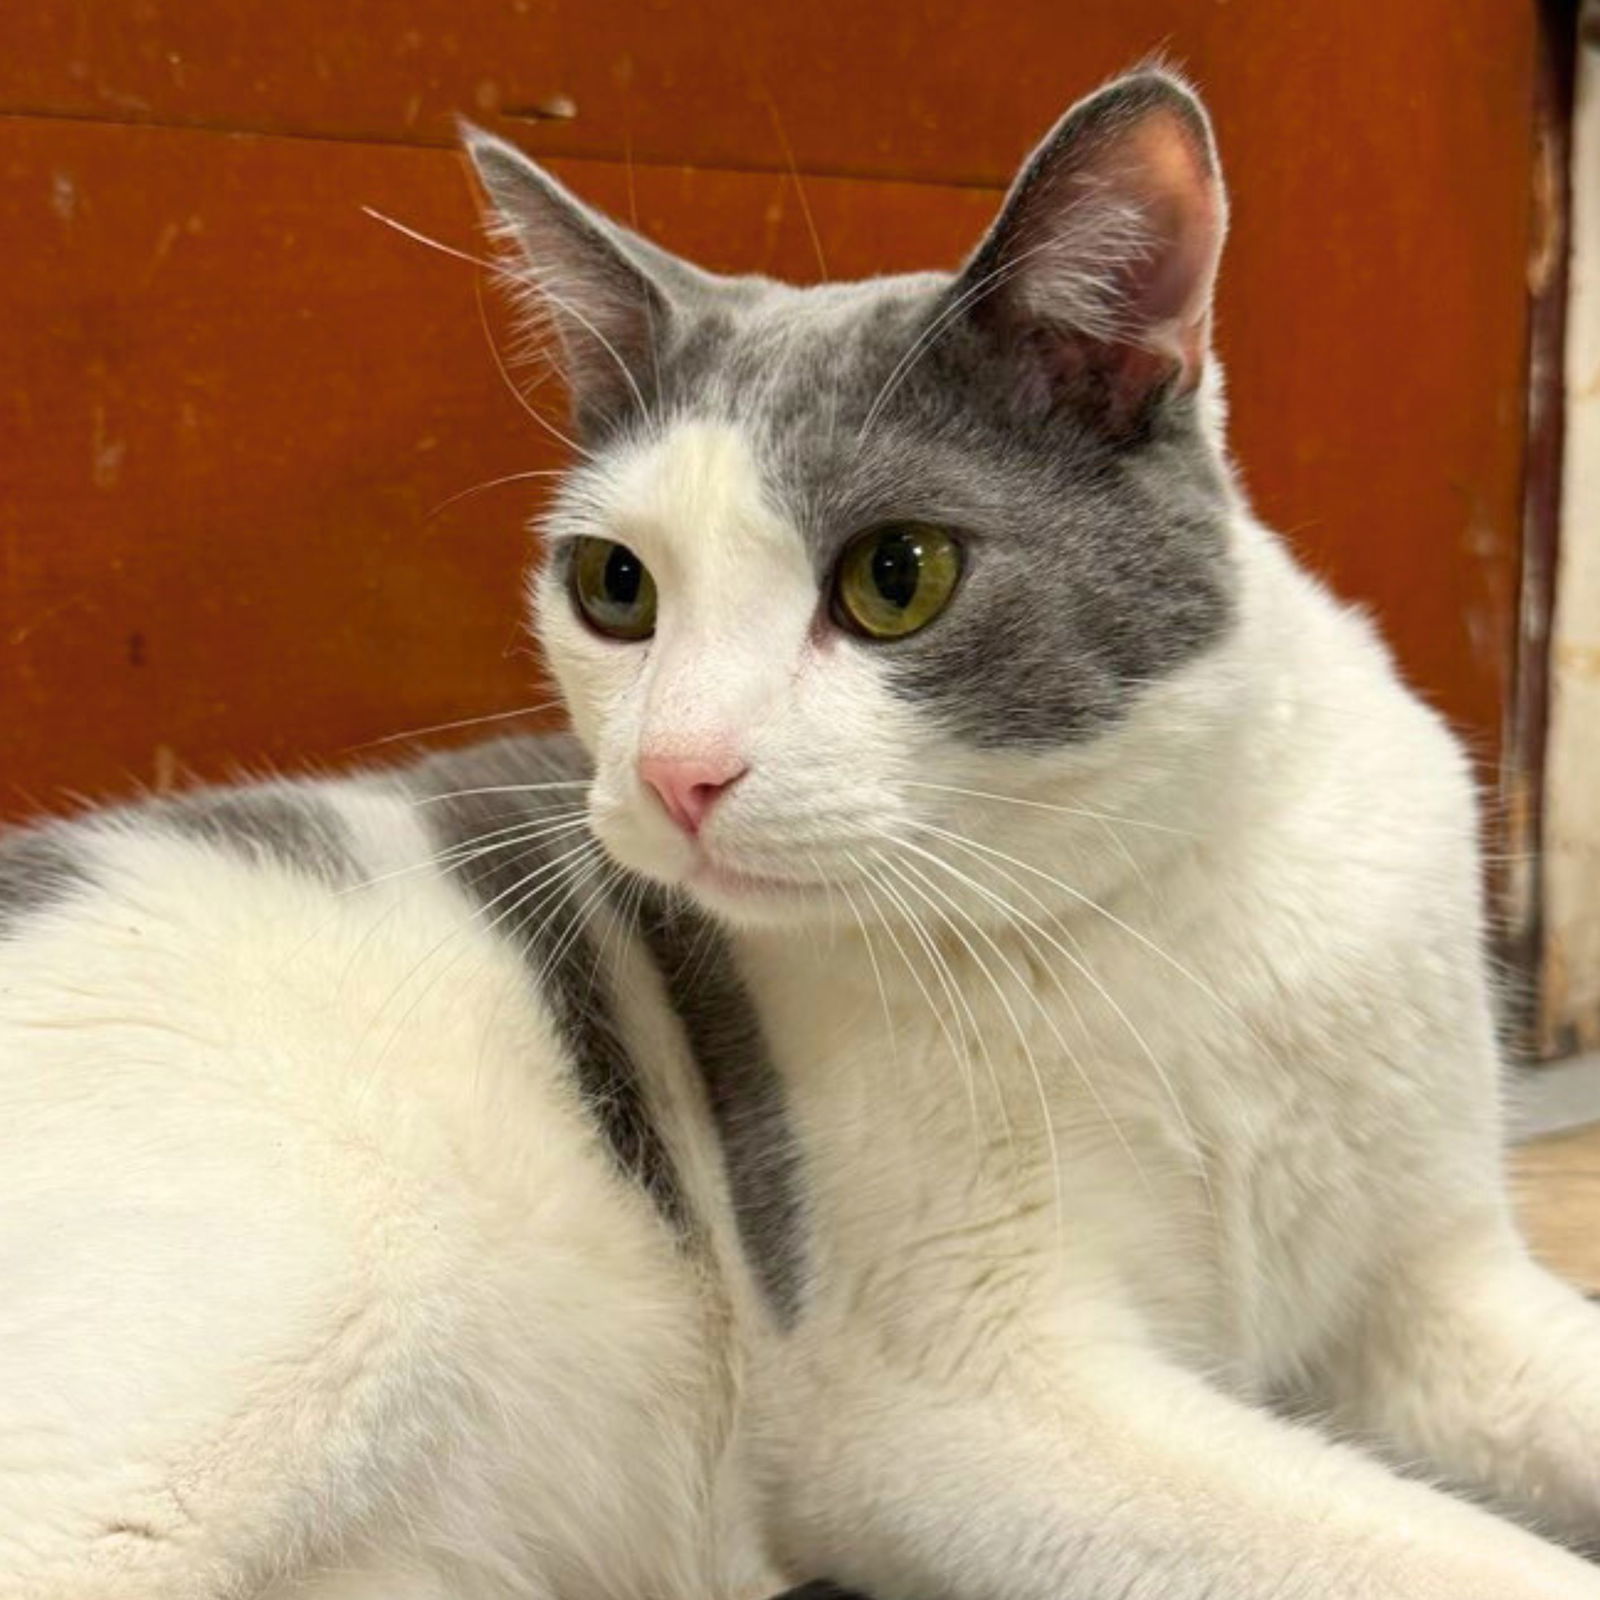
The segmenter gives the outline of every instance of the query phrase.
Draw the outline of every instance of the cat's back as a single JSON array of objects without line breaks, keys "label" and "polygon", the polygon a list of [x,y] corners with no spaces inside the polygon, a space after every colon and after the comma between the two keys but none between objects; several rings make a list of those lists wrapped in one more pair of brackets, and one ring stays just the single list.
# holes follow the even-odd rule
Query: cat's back
[{"label": "cat's back", "polygon": [[[384,1550],[385,1592],[402,1598],[394,1562],[431,1570],[432,1549],[471,1550],[453,1593],[489,1596],[532,1566],[582,1560],[614,1570],[583,1575],[585,1589],[639,1592],[638,1551],[652,1550],[649,1586],[669,1592],[702,1579],[704,1554],[687,1550],[707,1443],[702,1314],[653,1175],[625,1172],[589,1096],[597,1063],[625,1088],[631,1065],[621,1030],[605,1032],[600,869],[580,813],[586,776],[566,741],[517,741],[471,757],[433,758],[396,775],[215,790],[0,836],[0,1400],[0,1595],[256,1592],[289,1553],[360,1568],[364,1541]],[[563,1427],[562,1459],[539,1443],[577,1394],[589,1396],[583,1427]],[[523,1506],[538,1503],[544,1553],[530,1551]],[[593,1518],[638,1528],[638,1538],[595,1537]],[[661,1549],[684,1548],[683,1573],[660,1571]],[[653,1480],[643,1502],[619,1460]]]}]

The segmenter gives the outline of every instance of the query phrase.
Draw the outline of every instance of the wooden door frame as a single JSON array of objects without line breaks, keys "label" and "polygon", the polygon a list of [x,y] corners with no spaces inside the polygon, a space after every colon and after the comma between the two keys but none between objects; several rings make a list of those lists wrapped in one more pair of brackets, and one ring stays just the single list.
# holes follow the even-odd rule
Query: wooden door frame
[{"label": "wooden door frame", "polygon": [[[1591,301],[1600,282],[1594,213],[1573,209],[1579,173],[1588,193],[1600,171],[1600,0],[1541,0],[1541,63],[1536,107],[1535,242],[1530,255],[1530,334],[1523,564],[1516,682],[1507,733],[1507,847],[1515,864],[1506,876],[1513,982],[1525,999],[1515,1020],[1525,1055],[1554,1064],[1523,1075],[1513,1094],[1513,1114],[1521,1132],[1529,1134],[1600,1120],[1600,1021],[1592,984],[1575,994],[1566,977],[1564,945],[1574,916],[1600,917],[1600,887],[1581,864],[1600,852],[1600,838],[1592,838],[1600,811],[1572,791],[1596,771],[1592,757],[1574,761],[1575,750],[1589,742],[1563,692],[1583,687],[1564,677],[1562,637],[1575,629],[1588,638],[1600,622],[1592,613],[1600,509],[1589,486],[1580,504],[1568,444],[1569,422],[1594,362],[1598,321]],[[1563,621],[1563,596],[1571,604],[1579,539],[1586,574],[1584,615]],[[1573,293],[1586,297],[1574,316]],[[1578,958],[1593,960],[1593,943]]]}]

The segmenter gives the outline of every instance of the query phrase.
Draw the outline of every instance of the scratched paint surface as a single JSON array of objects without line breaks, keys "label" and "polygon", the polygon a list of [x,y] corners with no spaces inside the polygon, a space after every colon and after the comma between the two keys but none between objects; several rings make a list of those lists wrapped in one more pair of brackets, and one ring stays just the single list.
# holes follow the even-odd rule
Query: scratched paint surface
[{"label": "scratched paint surface", "polygon": [[370,203],[465,249],[477,247],[463,173],[441,146],[454,110],[481,116],[562,165],[579,190],[716,266],[814,277],[821,271],[787,166],[793,152],[833,274],[954,261],[981,226],[1010,167],[1063,102],[1159,43],[1201,77],[1217,113],[1237,203],[1219,317],[1239,452],[1259,506],[1343,592],[1377,609],[1413,676],[1465,731],[1492,772],[1511,665],[1519,539],[1531,14],[1487,0],[1283,7],[1266,0],[1085,0],[1065,32],[1056,4],[925,0],[919,5],[671,8],[645,0],[486,0],[468,9],[439,0],[248,0],[226,7],[181,0],[109,8],[89,0],[0,7],[0,424],[0,815],[239,762],[333,760],[386,733],[539,701],[544,696],[518,627],[518,577],[540,480],[515,482],[428,512],[471,484],[557,465],[561,451],[504,389],[484,339],[470,269],[384,231],[357,209]]}]

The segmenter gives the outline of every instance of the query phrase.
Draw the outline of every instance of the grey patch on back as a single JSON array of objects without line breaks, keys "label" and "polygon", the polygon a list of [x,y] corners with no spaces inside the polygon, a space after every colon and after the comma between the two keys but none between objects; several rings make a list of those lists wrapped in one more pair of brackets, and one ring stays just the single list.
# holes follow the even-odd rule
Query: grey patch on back
[{"label": "grey patch on back", "polygon": [[578,881],[592,854],[598,852],[584,820],[567,814],[581,805],[590,770],[579,746],[568,737],[509,739],[429,757],[403,774],[406,786],[420,802],[417,814],[431,833],[449,871],[478,908],[484,923],[519,947],[540,994],[553,1013],[569,1053],[581,1097],[621,1172],[640,1185],[673,1231],[687,1235],[691,1221],[677,1172],[649,1106],[642,1079],[616,1024],[611,983],[588,925],[594,898],[606,894],[593,877]]},{"label": "grey patch on back", "polygon": [[[582,869],[584,846],[599,850],[578,811],[590,773],[587,758],[573,738],[557,736],[504,740],[427,758],[403,776],[450,869],[492,925],[518,944],[566,1040],[579,1089],[620,1170],[641,1185],[669,1225],[686,1235],[692,1224],[679,1179],[661,1133],[651,1116],[642,1078],[617,1028],[609,977],[584,923],[590,888],[568,884],[569,869]],[[651,891],[644,898],[640,928],[700,1073],[721,1145],[739,1236],[757,1280],[782,1326],[791,1326],[801,1307],[805,1260],[798,1150],[789,1127],[782,1086],[726,940],[700,913]]]},{"label": "grey patch on back", "polygon": [[67,898],[77,890],[93,884],[79,856],[70,849],[70,829],[57,825],[26,829],[0,836],[0,939],[14,933],[26,919]]},{"label": "grey patch on back", "polygon": [[714,924],[682,903],[670,907],[659,893],[646,898],[641,930],[681,1023],[704,1084],[720,1144],[738,1232],[748,1262],[781,1327],[793,1327],[801,1309],[806,1268],[805,1224],[799,1149],[788,1118],[782,1081],[772,1060],[755,1007],[740,978],[728,940]]},{"label": "grey patch on back", "polygon": [[173,832],[258,863],[271,863],[339,888],[359,880],[360,871],[350,832],[330,800],[308,788],[284,785],[203,790],[154,802],[143,814]]}]

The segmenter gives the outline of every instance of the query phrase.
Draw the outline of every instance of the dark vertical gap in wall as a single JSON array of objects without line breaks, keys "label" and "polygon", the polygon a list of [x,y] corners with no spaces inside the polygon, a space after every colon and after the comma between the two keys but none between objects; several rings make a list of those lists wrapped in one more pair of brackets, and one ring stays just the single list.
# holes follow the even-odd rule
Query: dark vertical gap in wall
[{"label": "dark vertical gap in wall", "polygon": [[1500,791],[1505,813],[1499,833],[1506,856],[1497,897],[1507,913],[1498,951],[1509,978],[1509,1040],[1517,1056],[1535,1060],[1540,1054],[1538,1025],[1542,945],[1542,826],[1550,677],[1549,647],[1560,529],[1564,420],[1564,377],[1570,214],[1570,138],[1580,0],[1533,0],[1537,16],[1534,91],[1534,164],[1530,179],[1531,225],[1528,266],[1529,321],[1521,560],[1513,667]]}]

